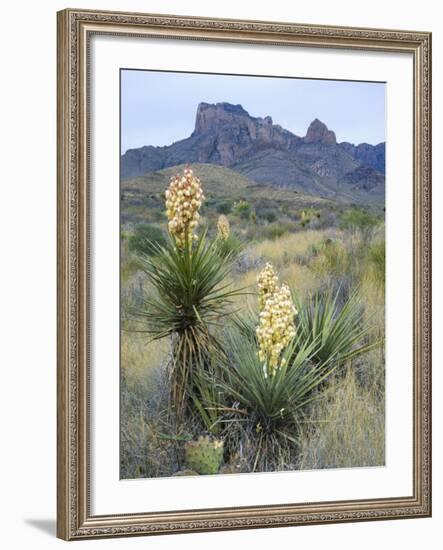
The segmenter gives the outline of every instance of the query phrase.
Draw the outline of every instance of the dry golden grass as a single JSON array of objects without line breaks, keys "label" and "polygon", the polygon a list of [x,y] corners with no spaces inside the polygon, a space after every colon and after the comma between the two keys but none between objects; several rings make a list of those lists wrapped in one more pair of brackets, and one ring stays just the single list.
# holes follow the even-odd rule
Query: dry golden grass
[{"label": "dry golden grass", "polygon": [[385,431],[384,400],[380,398],[379,391],[375,385],[369,388],[364,387],[358,383],[356,375],[350,368],[345,378],[334,381],[327,390],[321,400],[314,406],[310,422],[304,425],[300,435],[300,446],[299,465],[300,469],[313,469],[376,466],[382,466],[385,462]]},{"label": "dry golden grass", "polygon": [[303,294],[308,292],[312,292],[316,290],[321,282],[321,280],[306,266],[295,263],[291,263],[289,266],[281,268],[279,272],[281,282],[286,282],[290,287]]},{"label": "dry golden grass", "polygon": [[293,261],[296,256],[305,254],[312,245],[322,242],[326,236],[326,232],[321,230],[306,230],[284,236],[273,241],[267,240],[257,244],[251,248],[251,253],[259,257],[264,257],[268,261],[272,262],[276,268],[280,268],[286,263]]},{"label": "dry golden grass", "polygon": [[127,378],[135,383],[149,379],[153,370],[160,367],[165,364],[169,350],[167,339],[156,341],[148,342],[147,336],[123,330],[121,337],[121,367],[124,375],[129,375]]},{"label": "dry golden grass", "polygon": [[368,323],[375,327],[375,338],[384,338],[385,330],[385,297],[384,288],[381,287],[372,276],[370,272],[367,271],[363,274],[360,286],[360,293],[364,302],[365,308],[365,317]]},{"label": "dry golden grass", "polygon": [[129,312],[132,307],[139,306],[144,293],[148,291],[148,287],[145,275],[140,271],[131,269],[132,265],[137,262],[136,256],[125,249],[122,273],[121,305],[122,311],[121,348],[121,370],[127,384],[133,386],[137,384],[147,385],[154,370],[165,364],[169,350],[168,340],[150,341],[149,334],[144,334],[136,331],[144,329],[141,324],[131,319]]},{"label": "dry golden grass", "polygon": [[[297,261],[297,257],[306,254],[311,246],[322,242],[325,238],[325,231],[309,230],[287,235],[273,241],[267,240],[250,246],[244,252],[252,257],[271,262],[274,266],[282,283],[286,283],[291,287],[303,293],[316,290],[321,282],[312,270]],[[236,288],[247,288],[253,295],[240,298],[239,303],[256,308],[257,299],[255,295],[258,274],[261,270],[261,266],[235,276],[233,281]]]}]

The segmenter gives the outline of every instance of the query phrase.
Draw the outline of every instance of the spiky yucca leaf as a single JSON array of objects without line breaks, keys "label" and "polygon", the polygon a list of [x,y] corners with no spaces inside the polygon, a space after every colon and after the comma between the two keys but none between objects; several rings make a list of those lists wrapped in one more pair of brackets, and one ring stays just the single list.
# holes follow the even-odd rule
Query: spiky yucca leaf
[{"label": "spiky yucca leaf", "polygon": [[251,412],[255,413],[264,425],[270,425],[275,422],[279,423],[283,419],[294,419],[298,411],[312,399],[312,392],[321,381],[332,372],[333,368],[330,361],[315,365],[311,360],[317,350],[316,342],[303,342],[300,336],[296,336],[283,352],[281,358],[280,365],[273,376],[268,375],[266,366],[258,357],[256,341],[232,332],[229,338],[229,346],[231,362],[223,366],[222,378],[219,382],[221,388],[242,406]]},{"label": "spiky yucca leaf", "polygon": [[223,257],[230,257],[232,261],[237,257],[244,248],[244,244],[233,234],[229,234],[229,236],[225,239],[218,236],[216,243],[219,253]]},{"label": "spiky yucca leaf", "polygon": [[358,291],[353,292],[341,308],[338,302],[339,292],[329,291],[325,293],[317,293],[307,296],[304,301],[294,292],[293,297],[298,312],[297,319],[297,333],[304,342],[318,342],[318,348],[314,355],[313,359],[318,362],[326,362],[333,358],[335,362],[344,363],[380,344],[380,342],[368,343],[368,336],[374,328],[365,319],[364,309],[359,301]]},{"label": "spiky yucca leaf", "polygon": [[144,309],[134,312],[145,320],[147,324],[146,330],[156,339],[181,332],[190,326],[195,327],[202,325],[208,326],[214,323],[219,323],[223,317],[231,313],[235,297],[243,294],[244,290],[235,290],[225,281],[230,272],[232,264],[232,254],[220,257],[217,242],[208,242],[205,232],[194,247],[186,246],[183,250],[177,249],[172,239],[166,246],[152,245],[156,252],[155,256],[143,256],[143,269],[156,291],[156,295],[149,296],[144,299]]},{"label": "spiky yucca leaf", "polygon": [[143,257],[143,269],[156,292],[144,299],[143,308],[133,312],[144,323],[139,332],[146,332],[154,339],[172,337],[170,369],[171,385],[171,401],[179,415],[192,401],[190,394],[195,391],[193,379],[196,368],[207,368],[221,351],[221,347],[210,331],[210,326],[222,323],[233,311],[236,297],[244,293],[244,290],[233,289],[227,279],[231,269],[233,254],[220,255],[216,241],[209,242],[205,232],[194,245],[187,243],[183,249],[178,249],[171,238],[166,246],[153,244],[156,254]]},{"label": "spiky yucca leaf", "polygon": [[[318,397],[317,389],[336,367],[331,361],[316,365],[312,360],[317,350],[316,342],[304,342],[297,335],[282,354],[280,365],[273,376],[269,376],[267,367],[258,357],[256,340],[236,331],[230,334],[228,341],[229,360],[221,365],[217,382],[219,401],[218,409],[221,416],[225,412],[229,422],[238,422],[245,445],[254,447],[253,468],[274,468],[281,460],[282,455],[289,449],[297,446],[297,436],[299,424],[303,419],[307,405]],[[238,414],[231,413],[238,410]]]}]

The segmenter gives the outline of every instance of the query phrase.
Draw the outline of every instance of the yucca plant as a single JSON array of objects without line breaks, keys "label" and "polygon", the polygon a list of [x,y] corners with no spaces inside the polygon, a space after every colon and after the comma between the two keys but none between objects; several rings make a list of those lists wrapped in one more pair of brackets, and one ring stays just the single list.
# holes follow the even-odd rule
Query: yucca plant
[{"label": "yucca plant", "polygon": [[222,364],[217,384],[220,391],[219,412],[228,423],[238,422],[241,427],[240,432],[248,441],[248,445],[253,446],[252,471],[259,469],[263,470],[276,468],[280,458],[288,449],[296,450],[297,444],[297,435],[300,423],[303,419],[306,406],[318,397],[317,387],[336,369],[332,360],[320,364],[313,361],[317,348],[316,342],[303,341],[302,336],[296,336],[282,353],[278,367],[272,370],[273,374],[269,375],[268,365],[259,356],[255,339],[248,338],[236,331],[230,334],[228,339],[229,359]]},{"label": "yucca plant", "polygon": [[156,292],[144,298],[143,307],[133,313],[145,321],[145,326],[139,330],[149,333],[154,340],[169,337],[172,343],[170,360],[171,402],[175,407],[176,413],[180,415],[188,405],[193,385],[192,381],[195,370],[202,367],[208,369],[222,349],[210,330],[211,326],[222,323],[224,318],[232,313],[235,299],[243,291],[234,289],[225,281],[231,270],[231,255],[220,256],[216,241],[209,242],[205,232],[193,246],[187,245],[181,250],[171,238],[166,246],[153,245],[156,254],[143,257],[142,262],[144,271]]},{"label": "yucca plant", "polygon": [[217,235],[217,247],[219,252],[223,257],[230,256],[233,258],[238,255],[241,251],[243,247],[242,243],[237,237],[232,234],[229,221],[226,215],[221,214],[219,217],[217,223],[218,234]]},{"label": "yucca plant", "polygon": [[195,375],[199,370],[210,370],[222,352],[222,347],[211,331],[211,325],[222,323],[225,317],[232,312],[235,298],[243,292],[233,289],[227,279],[231,269],[234,252],[219,253],[222,234],[210,241],[205,230],[199,237],[196,233],[200,217],[199,210],[205,197],[198,177],[194,176],[192,168],[186,167],[182,176],[173,177],[165,194],[165,203],[168,220],[169,239],[166,244],[152,243],[149,248],[153,253],[142,255],[143,268],[154,292],[144,298],[143,307],[134,312],[145,324],[139,331],[149,333],[152,339],[171,338],[170,369],[170,400],[178,418],[191,409],[198,394]]},{"label": "yucca plant", "polygon": [[354,291],[341,307],[339,303],[339,291],[334,292],[330,290],[323,293],[317,292],[302,299],[297,293],[293,293],[293,298],[298,311],[297,320],[297,334],[303,342],[317,342],[317,349],[313,357],[316,362],[323,363],[332,361],[343,364],[355,357],[366,352],[380,344],[379,341],[369,343],[369,337],[373,329],[365,317],[364,309],[359,300],[358,290]]}]

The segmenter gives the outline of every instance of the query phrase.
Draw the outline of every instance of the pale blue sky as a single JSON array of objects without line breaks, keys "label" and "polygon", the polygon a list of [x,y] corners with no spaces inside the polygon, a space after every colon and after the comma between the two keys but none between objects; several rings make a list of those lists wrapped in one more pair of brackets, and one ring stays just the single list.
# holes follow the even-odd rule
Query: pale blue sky
[{"label": "pale blue sky", "polygon": [[200,102],[214,103],[221,102],[240,104],[254,117],[271,116],[275,123],[300,136],[304,136],[311,121],[317,117],[336,133],[337,141],[348,141],[355,144],[363,142],[375,144],[385,140],[385,83],[377,83],[304,79],[166,72],[131,70],[121,70],[121,151],[146,145],[167,145],[190,136],[194,128],[196,110]]}]

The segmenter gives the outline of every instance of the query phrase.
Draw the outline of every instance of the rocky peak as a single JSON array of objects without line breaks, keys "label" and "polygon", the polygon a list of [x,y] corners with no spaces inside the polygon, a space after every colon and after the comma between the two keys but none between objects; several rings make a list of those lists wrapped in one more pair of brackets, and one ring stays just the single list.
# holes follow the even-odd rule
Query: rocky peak
[{"label": "rocky peak", "polygon": [[336,137],[334,132],[328,129],[326,125],[317,118],[312,121],[304,138],[304,143],[309,143],[329,145],[336,145]]},{"label": "rocky peak", "polygon": [[269,147],[287,150],[301,139],[274,123],[271,117],[253,117],[240,105],[235,105],[228,103],[218,103],[214,104],[200,103],[197,110],[195,128],[191,137],[199,140],[200,153],[198,162],[212,162],[216,159],[218,163],[228,166],[250,152],[255,147]]},{"label": "rocky peak", "polygon": [[246,110],[240,105],[235,105],[228,103],[224,103],[210,104],[203,102],[198,105],[197,111],[194,134],[201,134],[210,131],[218,131],[222,127],[242,119],[245,121],[252,118]]}]

